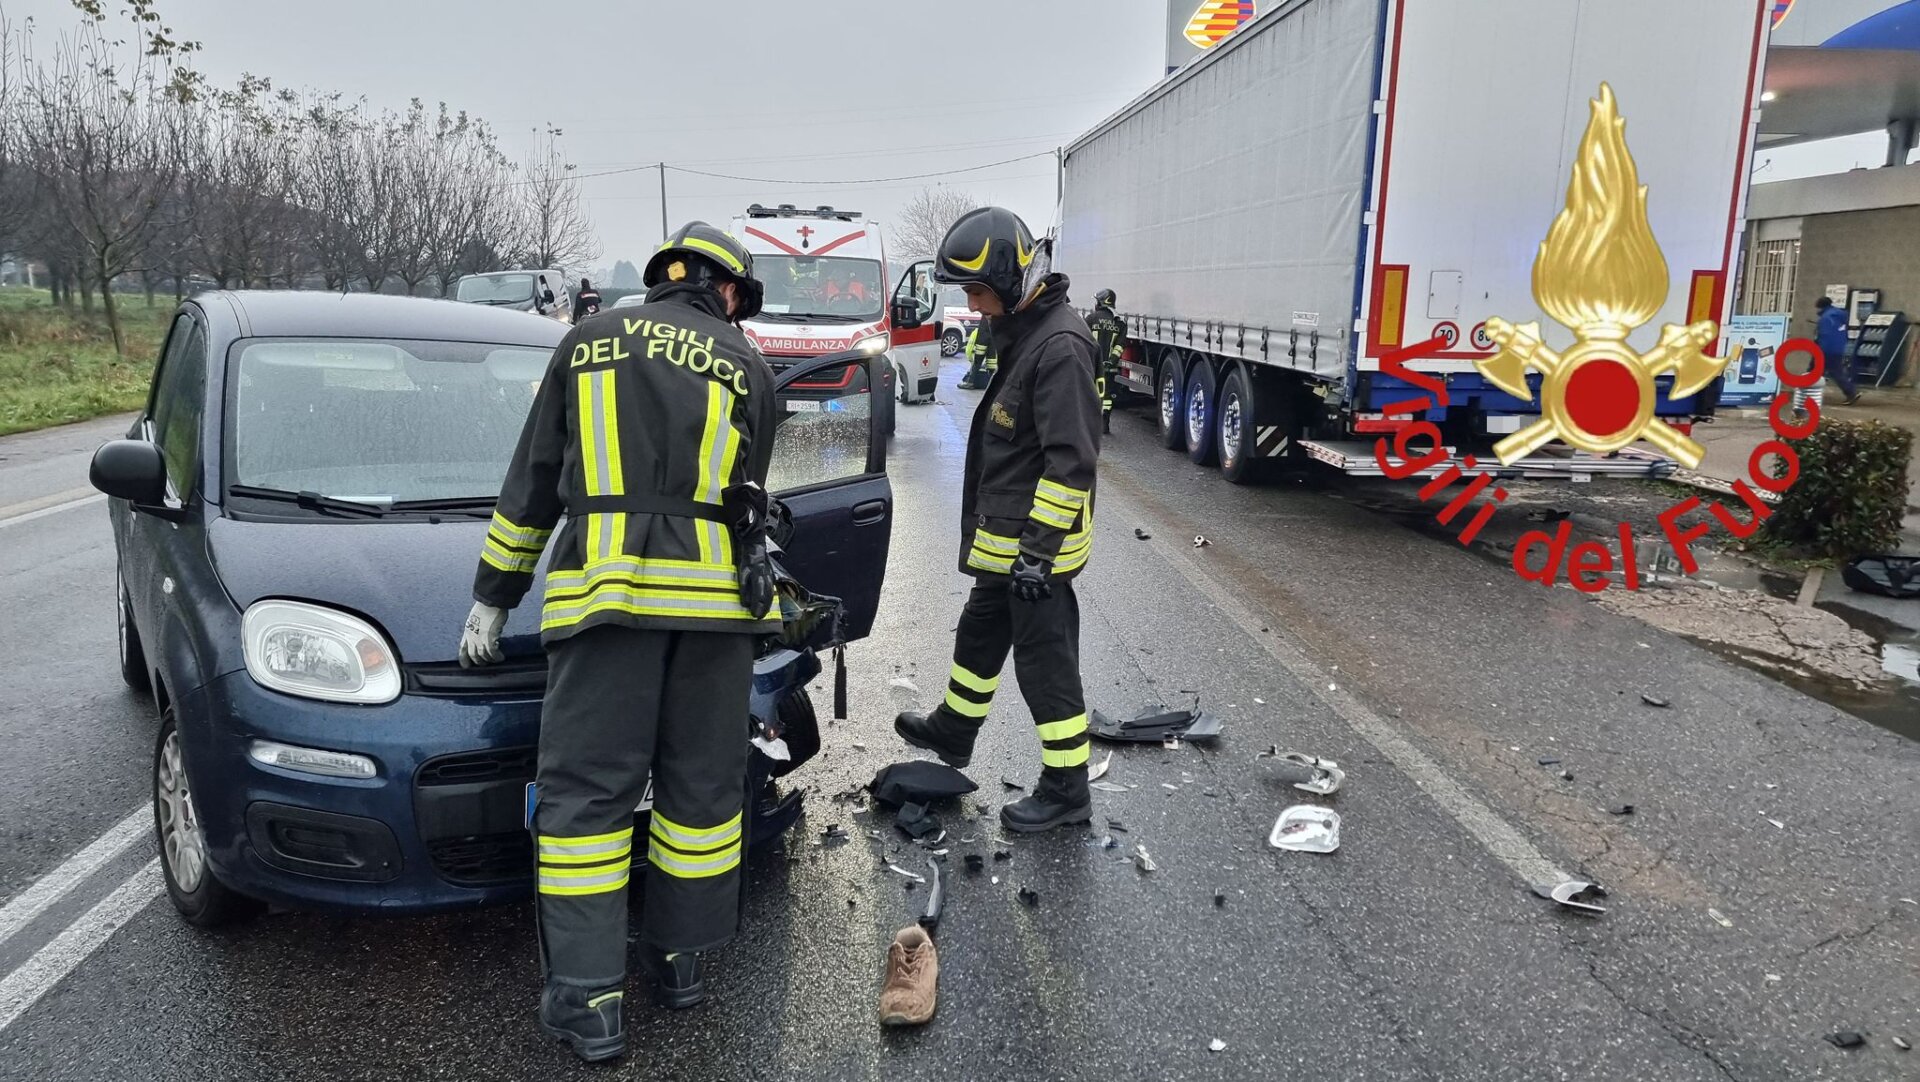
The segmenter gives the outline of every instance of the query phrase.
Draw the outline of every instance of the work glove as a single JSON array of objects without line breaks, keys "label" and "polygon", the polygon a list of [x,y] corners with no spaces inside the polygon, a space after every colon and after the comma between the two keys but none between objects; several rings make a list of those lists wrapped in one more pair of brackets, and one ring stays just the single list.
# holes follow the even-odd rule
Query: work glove
[{"label": "work glove", "polygon": [[755,540],[742,549],[738,577],[741,602],[756,620],[765,618],[772,607],[775,587],[773,570],[765,540]]},{"label": "work glove", "polygon": [[1052,594],[1049,579],[1050,568],[1048,563],[1023,552],[1016,560],[1012,568],[1012,580],[1010,590],[1014,597],[1025,602],[1036,602],[1050,598]]},{"label": "work glove", "polygon": [[459,662],[463,669],[505,660],[499,644],[507,613],[503,609],[476,602],[469,613],[458,648]]},{"label": "work glove", "polygon": [[775,587],[773,571],[767,545],[767,534],[770,516],[769,497],[757,483],[748,482],[730,487],[722,496],[739,554],[738,581],[741,602],[756,620],[763,619],[772,608]]}]

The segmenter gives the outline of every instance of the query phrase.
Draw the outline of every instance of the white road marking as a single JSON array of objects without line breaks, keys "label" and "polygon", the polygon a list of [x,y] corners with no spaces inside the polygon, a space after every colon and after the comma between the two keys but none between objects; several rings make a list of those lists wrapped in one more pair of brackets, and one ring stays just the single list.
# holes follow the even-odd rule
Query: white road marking
[{"label": "white road marking", "polygon": [[157,856],[0,982],[0,1031],[4,1031],[47,992],[52,989],[165,889]]},{"label": "white road marking", "polygon": [[13,505],[13,508],[33,507],[33,509],[8,516],[3,513],[13,509],[0,509],[0,529],[17,525],[84,507],[107,500],[105,494],[95,492],[91,495],[69,500],[49,506],[43,505],[35,507],[40,501],[31,501],[21,504]]},{"label": "white road marking", "polygon": [[1556,884],[1570,877],[1528,841],[1525,836],[1447,775],[1443,769],[1349,692],[1338,690],[1330,674],[1293,646],[1280,640],[1277,633],[1262,633],[1261,628],[1272,626],[1272,620],[1262,621],[1236,597],[1224,589],[1181,548],[1154,541],[1171,566],[1208,598],[1245,633],[1433,799],[1490,853],[1505,864],[1527,884]]},{"label": "white road marking", "polygon": [[49,907],[58,901],[101,867],[122,853],[134,842],[153,831],[152,806],[143,804],[63,863],[36,881],[0,909],[0,945],[4,943]]}]

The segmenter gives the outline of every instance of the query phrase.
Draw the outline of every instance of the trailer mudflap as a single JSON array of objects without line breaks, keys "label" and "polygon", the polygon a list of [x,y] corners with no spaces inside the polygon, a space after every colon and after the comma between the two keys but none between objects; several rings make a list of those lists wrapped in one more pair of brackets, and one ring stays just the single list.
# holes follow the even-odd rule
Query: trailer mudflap
[{"label": "trailer mudflap", "polygon": [[[1507,466],[1488,453],[1471,472],[1484,472],[1498,479],[1566,479],[1583,482],[1596,475],[1654,478],[1667,478],[1679,468],[1673,459],[1632,446],[1606,457],[1558,445]],[[1374,443],[1366,441],[1304,440],[1300,444],[1311,458],[1355,477],[1382,477],[1387,476],[1376,456]],[[1436,477],[1451,463],[1466,469],[1457,448],[1448,446],[1449,461],[1423,470],[1413,476]]]}]

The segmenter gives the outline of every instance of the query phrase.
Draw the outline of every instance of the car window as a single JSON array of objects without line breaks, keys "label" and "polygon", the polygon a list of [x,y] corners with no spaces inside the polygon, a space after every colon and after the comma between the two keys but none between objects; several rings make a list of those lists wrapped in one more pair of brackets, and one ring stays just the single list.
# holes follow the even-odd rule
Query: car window
[{"label": "car window", "polygon": [[820,371],[786,387],[777,398],[781,417],[775,435],[767,489],[779,493],[861,476],[868,472],[869,453],[873,437],[872,398],[867,361],[858,360]]},{"label": "car window", "polygon": [[162,450],[174,495],[181,499],[191,494],[199,471],[201,438],[205,398],[207,347],[205,331],[198,323],[183,316],[188,324],[185,335],[179,334],[179,321],[156,379],[153,409],[153,438]]}]

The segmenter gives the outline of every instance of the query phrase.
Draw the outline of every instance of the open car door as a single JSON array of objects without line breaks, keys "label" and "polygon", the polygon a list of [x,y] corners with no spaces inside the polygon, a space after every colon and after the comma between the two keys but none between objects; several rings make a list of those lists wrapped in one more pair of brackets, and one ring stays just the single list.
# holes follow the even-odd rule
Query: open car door
[{"label": "open car door", "polygon": [[801,362],[781,373],[775,384],[779,414],[766,489],[789,509],[794,529],[780,561],[808,592],[837,596],[845,603],[842,628],[847,642],[867,637],[874,623],[889,552],[893,496],[885,468],[885,436],[874,388],[885,386],[878,373],[886,358],[845,351]]}]

